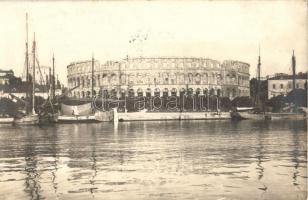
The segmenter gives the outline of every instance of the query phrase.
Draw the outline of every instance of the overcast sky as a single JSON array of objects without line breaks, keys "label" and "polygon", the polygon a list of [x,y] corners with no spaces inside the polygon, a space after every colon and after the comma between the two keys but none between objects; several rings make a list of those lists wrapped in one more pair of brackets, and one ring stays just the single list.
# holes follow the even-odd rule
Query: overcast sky
[{"label": "overcast sky", "polygon": [[261,47],[262,69],[262,76],[279,72],[290,73],[292,49],[295,50],[297,61],[297,71],[307,71],[307,2],[300,0],[296,1],[195,1],[191,2],[185,1],[139,1],[127,2],[123,1],[103,2],[87,2],[83,1],[75,2],[0,2],[0,69],[13,69],[16,75],[20,76],[23,70],[25,57],[25,19],[26,11],[29,15],[29,37],[31,41],[35,30],[38,48],[38,57],[41,65],[50,65],[53,51],[56,59],[56,70],[59,75],[60,80],[66,84],[66,66],[71,62],[80,60],[91,59],[92,53],[101,63],[107,60],[119,60],[129,56],[157,57],[161,56],[196,57],[205,57],[219,60],[232,59],[243,61],[251,65],[250,74],[255,77],[259,43]]}]

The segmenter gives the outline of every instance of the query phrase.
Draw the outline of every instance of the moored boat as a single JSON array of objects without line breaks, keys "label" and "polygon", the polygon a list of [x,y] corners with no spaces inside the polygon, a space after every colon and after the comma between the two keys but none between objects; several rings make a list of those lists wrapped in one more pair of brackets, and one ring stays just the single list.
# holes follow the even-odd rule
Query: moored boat
[{"label": "moored boat", "polygon": [[230,114],[232,120],[241,120],[245,119],[260,120],[269,120],[271,119],[271,115],[268,113],[264,112],[260,112],[256,111],[256,109],[252,107],[248,107],[250,108],[237,108],[233,111]]},{"label": "moored boat", "polygon": [[0,117],[0,126],[3,125],[12,125],[14,121],[14,118],[13,117],[9,117],[3,116],[5,117]]},{"label": "moored boat", "polygon": [[98,122],[100,121],[96,120],[95,115],[59,115],[57,119],[57,122],[60,123],[93,123]]},{"label": "moored boat", "polygon": [[15,125],[38,125],[39,123],[39,116],[36,114],[30,114],[26,115],[20,118],[15,119],[14,122]]},{"label": "moored boat", "polygon": [[57,118],[57,122],[62,123],[89,123],[98,122],[98,121],[92,111],[91,103],[87,103],[79,105],[68,105],[61,103],[61,113]]}]

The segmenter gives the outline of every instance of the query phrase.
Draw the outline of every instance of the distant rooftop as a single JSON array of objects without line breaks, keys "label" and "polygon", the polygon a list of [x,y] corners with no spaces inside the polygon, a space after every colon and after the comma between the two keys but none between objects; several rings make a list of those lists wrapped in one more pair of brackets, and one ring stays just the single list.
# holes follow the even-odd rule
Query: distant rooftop
[{"label": "distant rooftop", "polygon": [[[293,79],[293,75],[286,74],[282,73],[277,73],[273,76],[269,76],[268,79],[269,80],[286,80]],[[299,72],[299,73],[295,75],[295,79],[307,79],[307,73],[305,73]]]}]

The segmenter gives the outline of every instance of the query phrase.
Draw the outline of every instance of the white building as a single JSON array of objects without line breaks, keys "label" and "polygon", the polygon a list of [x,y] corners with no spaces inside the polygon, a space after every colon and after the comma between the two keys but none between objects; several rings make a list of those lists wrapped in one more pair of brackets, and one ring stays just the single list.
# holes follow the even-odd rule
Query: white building
[{"label": "white building", "polygon": [[[293,77],[292,75],[282,74],[276,74],[276,75],[270,78],[268,78],[268,99],[279,95],[283,95],[286,96],[293,88]],[[295,88],[298,89],[307,89],[307,73],[300,73],[295,76]]]}]

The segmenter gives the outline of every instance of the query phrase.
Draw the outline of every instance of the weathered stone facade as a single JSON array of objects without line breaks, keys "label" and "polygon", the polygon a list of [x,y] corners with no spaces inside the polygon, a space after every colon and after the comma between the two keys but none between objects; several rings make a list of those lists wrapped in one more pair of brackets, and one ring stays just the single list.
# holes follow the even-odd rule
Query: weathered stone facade
[{"label": "weathered stone facade", "polygon": [[[151,94],[161,95],[165,94],[172,95],[179,95],[180,92],[190,91],[194,93],[227,96],[231,98],[238,96],[249,96],[249,64],[243,62],[227,60],[222,63],[215,60],[204,58],[128,58],[118,62],[109,61],[101,65],[98,61],[94,61],[94,95],[98,94],[103,89],[118,95],[123,94],[134,93],[134,95],[141,94],[145,96]],[[79,87],[72,91],[71,96],[79,98],[91,97],[91,91],[92,63],[90,59],[89,61],[75,62],[67,66],[68,74],[68,87],[71,88],[80,85]]]}]

